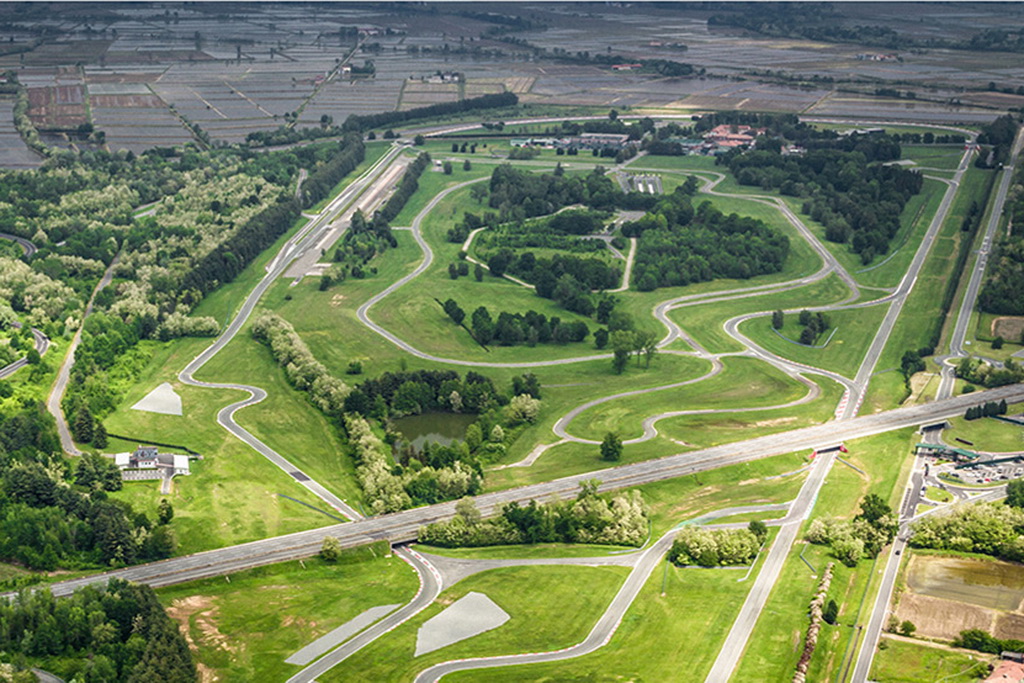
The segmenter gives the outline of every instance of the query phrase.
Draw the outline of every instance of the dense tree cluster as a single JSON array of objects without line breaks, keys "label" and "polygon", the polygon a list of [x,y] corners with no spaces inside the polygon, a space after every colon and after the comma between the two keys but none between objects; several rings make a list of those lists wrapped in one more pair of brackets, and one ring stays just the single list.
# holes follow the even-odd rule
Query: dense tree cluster
[{"label": "dense tree cluster", "polygon": [[738,565],[745,565],[753,562],[766,536],[767,529],[762,525],[756,528],[763,533],[759,534],[750,529],[708,529],[697,526],[686,526],[678,531],[667,559],[678,566],[693,565],[708,567]]},{"label": "dense tree cluster", "polygon": [[1006,505],[979,504],[955,507],[947,514],[926,517],[914,523],[910,544],[915,547],[940,549],[985,554],[1016,562],[1024,561],[1024,510]]},{"label": "dense tree cluster", "polygon": [[355,135],[347,135],[336,145],[336,151],[328,160],[317,167],[303,182],[300,190],[304,207],[311,207],[329,195],[337,184],[357,167],[365,159],[365,149],[361,136]]},{"label": "dense tree cluster", "polygon": [[550,214],[563,207],[575,204],[582,204],[598,210],[606,210],[618,206],[629,208],[646,208],[654,199],[652,195],[634,193],[624,194],[600,166],[584,177],[556,173],[548,174],[535,174],[505,164],[496,168],[492,174],[489,187],[489,206],[498,210],[499,220],[503,222]]},{"label": "dense tree cluster", "polygon": [[897,528],[897,522],[889,505],[876,494],[869,494],[861,501],[861,512],[849,521],[832,518],[817,518],[811,523],[806,536],[808,541],[815,544],[830,545],[834,556],[848,566],[855,566],[863,556],[874,557],[894,538]]},{"label": "dense tree cluster", "polygon": [[746,279],[757,275],[777,272],[782,269],[789,250],[789,238],[776,232],[762,221],[733,214],[725,215],[708,202],[701,204],[696,211],[692,208],[687,188],[679,187],[673,193],[660,199],[653,209],[640,219],[623,225],[623,235],[640,237],[635,259],[633,277],[639,291],[650,291],[659,287],[678,286],[724,277]]},{"label": "dense tree cluster", "polygon": [[[485,346],[494,342],[504,346],[526,344],[532,347],[539,343],[553,343],[560,344],[583,341],[590,333],[588,326],[582,321],[563,321],[557,317],[548,318],[544,315],[531,310],[524,314],[516,313],[500,312],[496,321],[486,306],[480,306],[472,313],[468,328],[476,341]],[[457,324],[462,324],[466,313],[450,298],[444,307],[447,314]]]},{"label": "dense tree cluster", "polygon": [[169,527],[155,524],[125,502],[108,499],[106,492],[119,489],[122,483],[113,463],[97,456],[86,456],[73,472],[68,463],[45,454],[59,451],[52,420],[41,403],[10,414],[0,415],[0,559],[17,562],[36,569],[52,570],[62,567],[85,567],[99,565],[120,565],[171,556],[174,549],[174,537]]},{"label": "dense tree cluster", "polygon": [[831,322],[827,314],[823,312],[812,313],[805,309],[800,312],[798,319],[799,324],[803,326],[799,339],[800,344],[811,345],[815,344],[819,337],[831,327]]},{"label": "dense tree cluster", "polygon": [[977,143],[991,145],[991,154],[980,154],[976,160],[976,165],[983,168],[1000,167],[1008,161],[1019,126],[1017,119],[1010,113],[997,118],[989,124],[982,127],[982,131],[978,134]]},{"label": "dense tree cluster", "polygon": [[803,213],[825,226],[825,236],[829,241],[849,244],[865,264],[888,250],[889,243],[899,230],[901,213],[909,198],[920,191],[923,181],[921,173],[898,166],[872,163],[899,159],[900,145],[885,135],[856,136],[851,135],[825,149],[809,149],[805,155],[782,156],[778,151],[762,149],[741,153],[732,152],[717,159],[727,165],[740,184],[758,186],[767,190],[776,189],[784,195],[803,198]]},{"label": "dense tree cluster", "polygon": [[1024,365],[1012,357],[1005,360],[1002,368],[997,367],[979,358],[969,357],[961,360],[956,367],[956,376],[972,384],[984,386],[990,388],[1008,385],[1024,381]]},{"label": "dense tree cluster", "polygon": [[321,289],[325,289],[336,280],[340,281],[351,275],[359,280],[376,271],[375,267],[368,266],[371,260],[391,247],[397,246],[397,241],[392,232],[390,225],[381,212],[376,212],[371,219],[366,219],[362,211],[357,209],[351,219],[349,229],[345,231],[333,255],[334,265],[322,279]]},{"label": "dense tree cluster", "polygon": [[0,601],[0,651],[31,661],[46,657],[46,668],[63,679],[92,683],[143,683],[157,681],[168,683],[193,683],[197,676],[188,645],[177,626],[167,615],[150,587],[113,578],[103,587],[89,586],[79,589],[71,596],[58,600],[47,590],[21,593],[11,601]]},{"label": "dense tree cluster", "polygon": [[1014,235],[1005,238],[999,242],[994,257],[988,263],[988,274],[979,296],[979,306],[982,311],[1003,315],[1024,315],[1024,236]]},{"label": "dense tree cluster", "polygon": [[471,547],[496,545],[546,543],[550,542],[607,544],[633,546],[641,546],[649,534],[646,507],[638,491],[620,492],[610,496],[597,494],[598,481],[581,482],[581,490],[575,500],[542,504],[532,501],[524,506],[514,502],[502,506],[501,515],[484,521],[471,499],[459,500],[456,516],[449,521],[434,523],[420,528],[418,538],[421,543],[444,547]]},{"label": "dense tree cluster", "polygon": [[[369,416],[380,419],[432,412],[444,412],[480,414],[505,404],[508,400],[496,388],[491,379],[472,371],[467,372],[463,379],[455,370],[420,370],[404,372],[387,372],[375,378],[368,379],[356,386],[345,400],[344,408],[346,412]],[[540,388],[534,377],[533,386],[539,397]]]}]

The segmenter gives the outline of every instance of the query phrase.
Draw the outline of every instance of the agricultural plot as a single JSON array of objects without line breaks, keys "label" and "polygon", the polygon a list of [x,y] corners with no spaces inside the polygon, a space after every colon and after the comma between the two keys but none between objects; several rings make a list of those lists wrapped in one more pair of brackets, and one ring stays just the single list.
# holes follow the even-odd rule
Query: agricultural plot
[{"label": "agricultural plot", "polygon": [[89,97],[94,125],[105,133],[107,146],[112,150],[126,149],[137,153],[154,146],[173,146],[192,141],[192,136],[177,117],[169,111],[165,103],[143,83],[89,82],[88,87]]},{"label": "agricultural plot", "polygon": [[1024,574],[1019,565],[988,559],[974,559],[963,557],[946,557],[914,553],[910,560],[906,576],[906,589],[900,598],[896,614],[900,620],[909,620],[917,626],[917,634],[926,637],[952,640],[964,629],[980,628],[1002,639],[1024,639],[1024,611],[1021,604],[1024,599]]},{"label": "agricultural plot", "polygon": [[8,169],[29,169],[37,167],[42,163],[42,159],[25,145],[13,123],[13,114],[14,102],[10,100],[0,100],[0,167]]},{"label": "agricultural plot", "polygon": [[85,106],[85,92],[83,86],[78,84],[28,88],[29,104],[28,116],[38,130],[74,128],[87,121]]}]

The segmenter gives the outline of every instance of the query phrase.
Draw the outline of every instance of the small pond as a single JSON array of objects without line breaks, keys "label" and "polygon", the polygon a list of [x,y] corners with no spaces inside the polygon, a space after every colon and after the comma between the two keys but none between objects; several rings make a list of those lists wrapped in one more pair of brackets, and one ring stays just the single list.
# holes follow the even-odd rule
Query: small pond
[{"label": "small pond", "polygon": [[399,418],[392,421],[395,428],[401,435],[406,442],[411,443],[416,450],[421,450],[426,443],[438,443],[444,445],[448,445],[454,441],[463,439],[469,425],[477,420],[477,416],[472,414],[436,413],[426,413]]}]

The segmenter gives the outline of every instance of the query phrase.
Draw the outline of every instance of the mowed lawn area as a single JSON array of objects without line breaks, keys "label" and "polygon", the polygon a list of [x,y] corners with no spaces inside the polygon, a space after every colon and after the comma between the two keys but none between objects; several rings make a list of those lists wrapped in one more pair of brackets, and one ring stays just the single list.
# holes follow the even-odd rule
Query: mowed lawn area
[{"label": "mowed lawn area", "polygon": [[[851,653],[851,639],[857,632],[855,625],[866,623],[877,589],[877,570],[881,565],[871,558],[864,558],[854,567],[847,567],[832,556],[829,547],[807,544],[802,538],[810,524],[810,519],[804,525],[760,616],[732,680],[790,680],[800,656],[808,626],[808,607],[827,563],[834,562],[833,578],[829,594],[840,606],[837,625],[824,625],[808,671],[808,680],[832,680]],[[866,473],[862,474],[838,460],[834,463],[812,511],[811,518],[828,517],[850,518],[858,513],[861,499],[868,493],[878,494],[894,508],[898,505],[911,462],[912,430],[906,429],[848,442],[849,453],[841,456]]]},{"label": "mowed lawn area", "polygon": [[230,575],[230,582],[220,578],[187,583],[157,590],[158,598],[181,627],[200,664],[201,679],[243,683],[257,680],[282,681],[302,668],[284,660],[309,643],[374,606],[403,604],[415,595],[419,584],[415,572],[397,556],[387,556],[387,545],[377,544],[348,551],[337,564],[327,563],[317,558],[268,566]]},{"label": "mowed lawn area", "polygon": [[[500,568],[474,575],[445,590],[435,603],[383,637],[372,643],[317,679],[326,683],[337,683],[357,680],[376,681],[411,681],[418,672],[434,664],[452,659],[553,650],[574,645],[584,638],[607,607],[629,570],[622,567],[548,566]],[[414,656],[417,632],[422,624],[471,591],[485,594],[509,615],[510,619],[502,626],[418,657]]]},{"label": "mowed lawn area", "polygon": [[[132,451],[138,444],[153,441],[184,446],[202,454],[203,460],[191,462],[191,475],[174,478],[172,494],[168,498],[176,511],[172,525],[179,544],[178,553],[183,554],[245,542],[316,527],[335,522],[322,514],[279,495],[284,494],[312,505],[319,505],[320,501],[277,467],[233,436],[216,422],[216,415],[220,408],[245,397],[243,392],[192,387],[177,382],[177,372],[211,341],[206,339],[186,339],[166,343],[142,342],[153,349],[152,359],[115,412],[103,421],[110,433],[130,437],[125,439],[112,438],[107,452]],[[177,416],[130,410],[132,405],[163,382],[170,382],[182,398],[183,416]],[[128,501],[154,519],[160,498],[158,481],[128,482],[121,491],[110,495]]]}]

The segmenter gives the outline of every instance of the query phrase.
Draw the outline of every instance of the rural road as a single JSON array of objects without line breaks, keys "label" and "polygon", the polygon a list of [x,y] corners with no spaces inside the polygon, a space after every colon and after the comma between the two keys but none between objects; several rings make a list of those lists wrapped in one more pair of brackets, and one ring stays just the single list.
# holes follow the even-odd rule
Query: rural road
[{"label": "rural road", "polygon": [[81,340],[81,336],[85,321],[92,311],[93,305],[96,297],[99,292],[111,283],[114,269],[118,261],[119,255],[115,255],[92,293],[82,316],[82,321],[71,342],[46,402],[48,411],[54,416],[63,451],[69,455],[78,456],[83,454],[75,445],[62,409],[61,403],[69,381],[71,368],[73,367],[75,352]]}]

